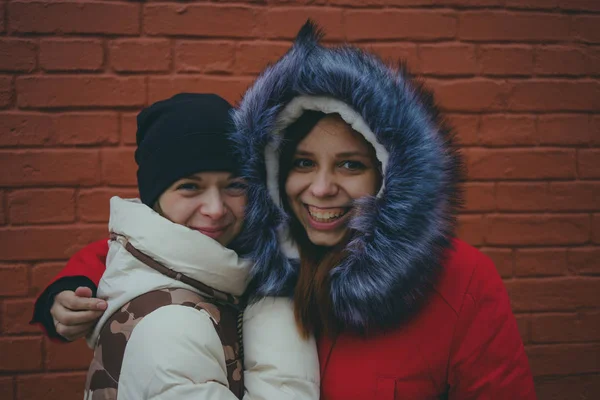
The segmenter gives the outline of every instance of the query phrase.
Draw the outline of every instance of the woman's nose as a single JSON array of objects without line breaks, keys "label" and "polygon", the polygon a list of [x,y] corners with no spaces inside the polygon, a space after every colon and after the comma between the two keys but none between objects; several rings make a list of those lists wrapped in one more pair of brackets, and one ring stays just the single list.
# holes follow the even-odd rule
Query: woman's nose
[{"label": "woman's nose", "polygon": [[219,219],[223,217],[227,212],[226,208],[224,204],[224,200],[219,190],[209,190],[204,194],[200,208],[200,212],[204,215],[208,216],[212,219]]},{"label": "woman's nose", "polygon": [[335,181],[335,177],[328,171],[324,171],[317,174],[312,182],[310,187],[312,194],[316,197],[328,197],[336,195],[338,191],[338,187]]}]

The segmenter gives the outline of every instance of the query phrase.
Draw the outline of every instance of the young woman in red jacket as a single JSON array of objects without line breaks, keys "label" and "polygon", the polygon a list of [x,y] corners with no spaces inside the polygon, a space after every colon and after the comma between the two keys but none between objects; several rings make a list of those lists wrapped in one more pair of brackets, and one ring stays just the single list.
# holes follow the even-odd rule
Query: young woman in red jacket
[{"label": "young woman in red jacket", "polygon": [[[319,33],[308,23],[300,32],[292,49],[276,64],[266,69],[246,94],[234,116],[238,151],[245,164],[242,174],[250,184],[243,237],[254,244],[249,253],[256,262],[249,292],[254,297],[277,294],[293,296],[298,327],[305,334],[315,332],[319,339],[322,398],[327,400],[404,399],[535,399],[532,376],[506,290],[490,259],[453,235],[459,201],[460,161],[448,129],[429,95],[402,70],[389,69],[378,58],[353,47],[325,48],[319,44]],[[102,273],[106,243],[96,243],[78,253],[38,301],[38,320],[58,322],[58,332],[72,339],[85,332],[99,311],[90,311],[101,300],[85,299],[65,291],[52,300],[62,282],[93,288]],[[272,222],[265,230],[264,220]],[[79,307],[89,311],[72,312]]]}]

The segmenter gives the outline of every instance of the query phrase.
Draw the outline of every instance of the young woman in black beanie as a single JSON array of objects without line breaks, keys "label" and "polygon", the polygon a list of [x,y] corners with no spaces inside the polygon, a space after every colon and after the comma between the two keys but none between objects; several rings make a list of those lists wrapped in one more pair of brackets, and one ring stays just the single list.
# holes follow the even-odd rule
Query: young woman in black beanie
[{"label": "young woman in black beanie", "polygon": [[[247,199],[245,182],[237,177],[237,164],[229,134],[232,130],[230,116],[231,106],[216,94],[183,94],[153,104],[138,115],[137,148],[135,155],[140,199],[112,198],[110,202],[110,239],[105,271],[97,286],[97,297],[107,300],[107,309],[87,338],[88,345],[95,350],[86,381],[85,398],[122,399],[265,399],[317,399],[319,394],[317,353],[314,339],[304,340],[297,334],[290,300],[282,298],[266,298],[248,307],[244,313],[241,298],[248,284],[252,262],[236,251],[235,239],[242,230]],[[281,363],[280,353],[291,355],[295,362]],[[243,372],[243,348],[247,368]]]}]

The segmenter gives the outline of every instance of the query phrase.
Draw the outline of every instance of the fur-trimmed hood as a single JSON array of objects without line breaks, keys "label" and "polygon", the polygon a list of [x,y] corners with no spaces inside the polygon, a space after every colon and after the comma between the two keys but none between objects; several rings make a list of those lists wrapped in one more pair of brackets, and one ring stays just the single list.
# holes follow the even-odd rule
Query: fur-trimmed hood
[{"label": "fur-trimmed hood", "polygon": [[244,252],[256,263],[252,271],[251,289],[258,295],[291,295],[298,273],[293,251],[280,239],[287,219],[277,200],[275,156],[280,139],[278,133],[297,118],[305,108],[338,113],[373,145],[383,166],[383,187],[378,195],[357,201],[355,214],[349,224],[359,233],[347,246],[349,257],[331,271],[331,298],[335,316],[346,329],[361,331],[390,327],[398,323],[414,310],[432,284],[443,263],[444,253],[451,247],[459,198],[458,183],[461,177],[461,163],[452,141],[450,130],[442,120],[430,94],[402,68],[389,68],[378,57],[351,46],[327,48],[318,43],[322,35],[309,21],[300,31],[291,49],[275,64],[266,69],[247,92],[234,114],[236,148],[245,164],[242,173],[249,181],[249,204],[244,232],[239,242],[248,245]]}]

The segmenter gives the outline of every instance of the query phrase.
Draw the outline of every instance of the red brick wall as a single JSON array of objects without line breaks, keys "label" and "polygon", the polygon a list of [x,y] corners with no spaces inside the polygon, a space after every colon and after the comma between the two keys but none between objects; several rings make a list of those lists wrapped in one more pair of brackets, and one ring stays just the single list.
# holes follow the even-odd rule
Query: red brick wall
[{"label": "red brick wall", "polygon": [[143,106],[180,91],[214,91],[234,102],[265,64],[281,55],[304,20],[310,15],[326,27],[328,41],[357,43],[391,59],[405,58],[433,89],[456,126],[468,162],[467,207],[461,221],[460,236],[492,256],[509,289],[536,380],[540,399],[600,399],[600,114],[600,0],[285,0],[198,2],[62,1],[0,1],[0,391],[2,399],[81,399],[83,378],[90,354],[82,341],[68,346],[51,344],[28,324],[34,298],[70,255],[91,241],[105,237],[109,197],[114,194],[135,195],[134,137],[136,112]]}]

